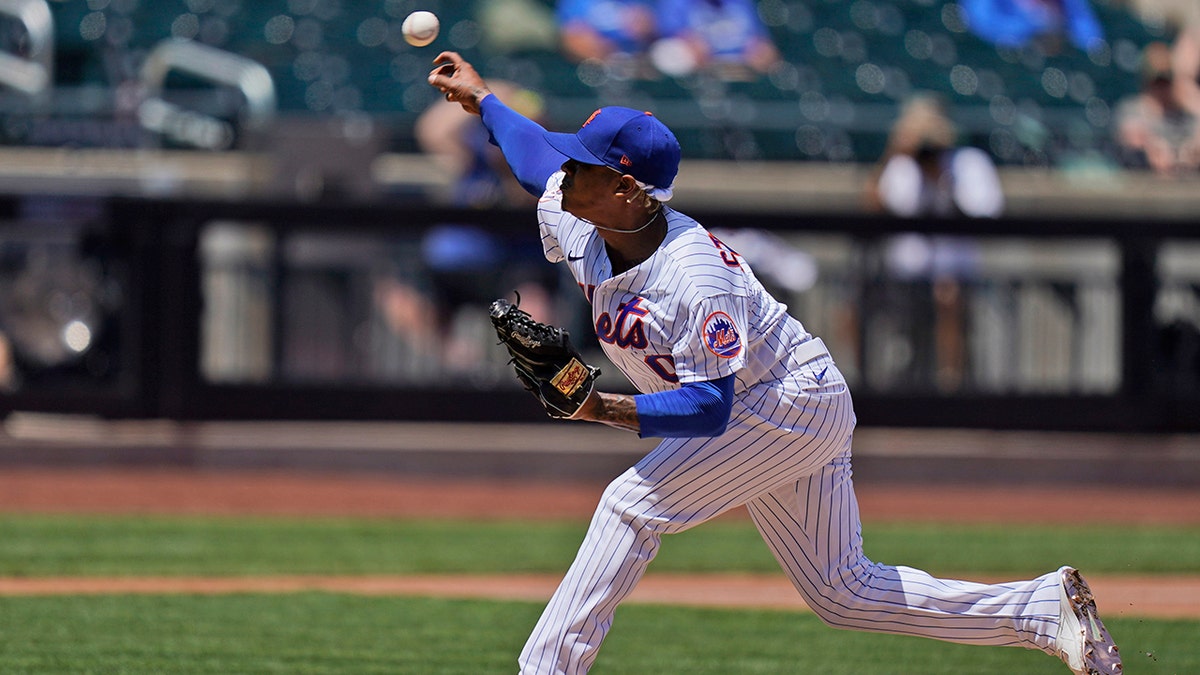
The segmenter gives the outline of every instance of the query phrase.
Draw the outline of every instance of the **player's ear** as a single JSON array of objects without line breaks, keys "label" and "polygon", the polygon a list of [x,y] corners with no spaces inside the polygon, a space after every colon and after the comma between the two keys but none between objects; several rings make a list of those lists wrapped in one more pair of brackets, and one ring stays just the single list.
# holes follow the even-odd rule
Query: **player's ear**
[{"label": "player's ear", "polygon": [[626,173],[617,180],[614,191],[615,195],[623,199],[629,199],[635,195],[640,189],[637,184],[636,179]]}]

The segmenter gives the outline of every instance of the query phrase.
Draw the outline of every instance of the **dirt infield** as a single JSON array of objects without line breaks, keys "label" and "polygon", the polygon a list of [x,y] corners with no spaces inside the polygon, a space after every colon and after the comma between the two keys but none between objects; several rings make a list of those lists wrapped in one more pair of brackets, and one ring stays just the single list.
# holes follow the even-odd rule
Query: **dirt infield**
[{"label": "dirt infield", "polygon": [[[414,576],[291,576],[235,578],[125,577],[103,578],[0,578],[0,595],[67,595],[187,593],[191,594],[264,593],[323,591],[369,595],[402,595],[545,602],[553,592],[560,577],[549,575],[464,575],[442,576],[422,575]],[[702,575],[655,574],[651,571],[640,581],[627,603],[666,604],[713,608],[750,608],[763,610],[808,611],[806,604],[781,575],[708,574]],[[1099,577],[1089,574],[1089,583],[1096,593],[1105,616],[1199,619],[1200,577]],[[1002,579],[975,579],[979,581],[1006,581]]]},{"label": "dirt infield", "polygon": [[[0,510],[14,512],[237,514],[498,519],[589,518],[604,485],[603,481],[568,481],[419,478],[371,474],[284,472],[265,470],[213,471],[169,468],[104,469],[0,468]],[[1018,523],[1103,523],[1200,525],[1200,490],[1181,488],[1062,486],[866,484],[859,482],[856,486],[863,521],[936,520],[942,522]]]},{"label": "dirt infield", "polygon": [[[603,485],[594,481],[567,482],[424,479],[363,475],[330,475],[252,470],[229,472],[180,469],[0,468],[0,511],[17,512],[328,516],[502,519],[523,518],[584,519],[590,515]],[[857,487],[864,522],[923,519],[944,522],[1032,523],[1095,522],[1143,524],[1200,525],[1200,491],[1172,489],[1017,486],[926,486],[866,484]],[[494,598],[540,601],[548,597],[558,579],[544,576],[418,577],[290,577],[237,579],[134,578],[0,579],[0,594],[111,593],[289,591],[315,589],[374,594],[404,594]],[[781,576],[711,575],[696,577],[655,575],[651,570],[630,601],[732,607],[803,610],[804,604]],[[1200,619],[1200,577],[1106,577],[1091,579],[1109,614]],[[737,510],[729,518],[746,517]]]}]

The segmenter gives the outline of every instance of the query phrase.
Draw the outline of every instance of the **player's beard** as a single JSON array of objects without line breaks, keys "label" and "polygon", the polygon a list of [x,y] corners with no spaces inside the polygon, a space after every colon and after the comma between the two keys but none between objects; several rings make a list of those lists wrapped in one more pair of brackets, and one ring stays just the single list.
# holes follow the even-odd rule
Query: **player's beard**
[{"label": "player's beard", "polygon": [[593,223],[590,219],[580,213],[573,193],[575,188],[574,181],[569,177],[564,180],[560,186],[561,200],[561,208],[565,212],[588,223]]}]

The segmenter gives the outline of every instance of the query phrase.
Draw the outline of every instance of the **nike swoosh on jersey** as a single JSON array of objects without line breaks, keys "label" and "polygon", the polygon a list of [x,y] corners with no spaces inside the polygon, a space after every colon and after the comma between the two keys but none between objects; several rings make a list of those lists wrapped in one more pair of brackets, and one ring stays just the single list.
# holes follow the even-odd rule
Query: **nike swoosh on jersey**
[{"label": "nike swoosh on jersey", "polygon": [[580,255],[581,256],[576,256],[568,255],[567,258],[568,261],[576,261],[581,260],[586,256]]}]

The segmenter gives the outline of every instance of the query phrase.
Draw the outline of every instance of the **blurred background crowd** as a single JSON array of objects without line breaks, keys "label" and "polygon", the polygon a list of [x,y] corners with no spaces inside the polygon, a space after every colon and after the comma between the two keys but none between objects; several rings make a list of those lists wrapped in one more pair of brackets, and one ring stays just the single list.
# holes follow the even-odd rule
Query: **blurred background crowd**
[{"label": "blurred background crowd", "polygon": [[[655,107],[673,123],[690,158],[873,162],[881,156],[899,107],[914,94],[937,92],[953,110],[960,137],[1005,165],[1050,166],[1083,161],[1166,170],[1158,143],[1188,144],[1183,122],[1198,113],[1196,19],[1195,3],[1172,0],[610,0],[599,1],[497,0],[450,2],[403,0],[51,0],[11,1],[2,10],[6,117],[0,138],[8,145],[111,147],[177,146],[222,150],[269,142],[283,133],[269,118],[328,116],[345,123],[344,134],[377,134],[380,150],[417,151],[412,122],[435,98],[424,82],[431,56],[439,49],[456,49],[494,76],[552,101],[549,121],[564,123],[598,102],[626,101]],[[404,43],[398,26],[416,7],[434,10],[443,21],[443,35],[431,48],[416,49]],[[1174,170],[1187,169],[1189,150],[1178,150]]]},{"label": "blurred background crowd", "polygon": [[[541,257],[534,232],[514,238],[470,214],[527,210],[531,198],[516,186],[477,119],[442,101],[426,82],[432,58],[444,48],[465,54],[509,104],[557,131],[574,128],[597,106],[615,104],[653,110],[673,128],[684,150],[677,204],[682,210],[766,212],[779,219],[760,227],[713,221],[812,329],[843,348],[838,361],[868,391],[1113,393],[1127,387],[1127,251],[1107,236],[1049,240],[964,235],[928,222],[1098,215],[1188,220],[1200,159],[1200,4],[1193,0],[110,0],[2,0],[0,6],[0,191],[8,197],[0,239],[0,381],[13,393],[62,372],[91,381],[115,381],[136,367],[120,354],[138,347],[121,244],[106,201],[117,197],[281,204],[275,216],[229,214],[195,222],[197,304],[196,377],[207,383],[346,382],[492,387],[509,385],[481,313],[491,298],[516,289],[536,316],[590,332],[578,299]],[[1183,372],[1195,369],[1200,307],[1196,241],[1186,238],[1154,252],[1151,346]],[[823,216],[910,220],[907,227],[865,240],[806,225]],[[396,208],[392,230],[356,230],[351,212],[304,212],[302,205],[364,203]],[[429,48],[410,47],[399,32],[405,15],[420,8],[439,14],[442,33]],[[450,216],[405,223],[404,209],[447,208]],[[177,224],[186,206],[144,217]]]}]

